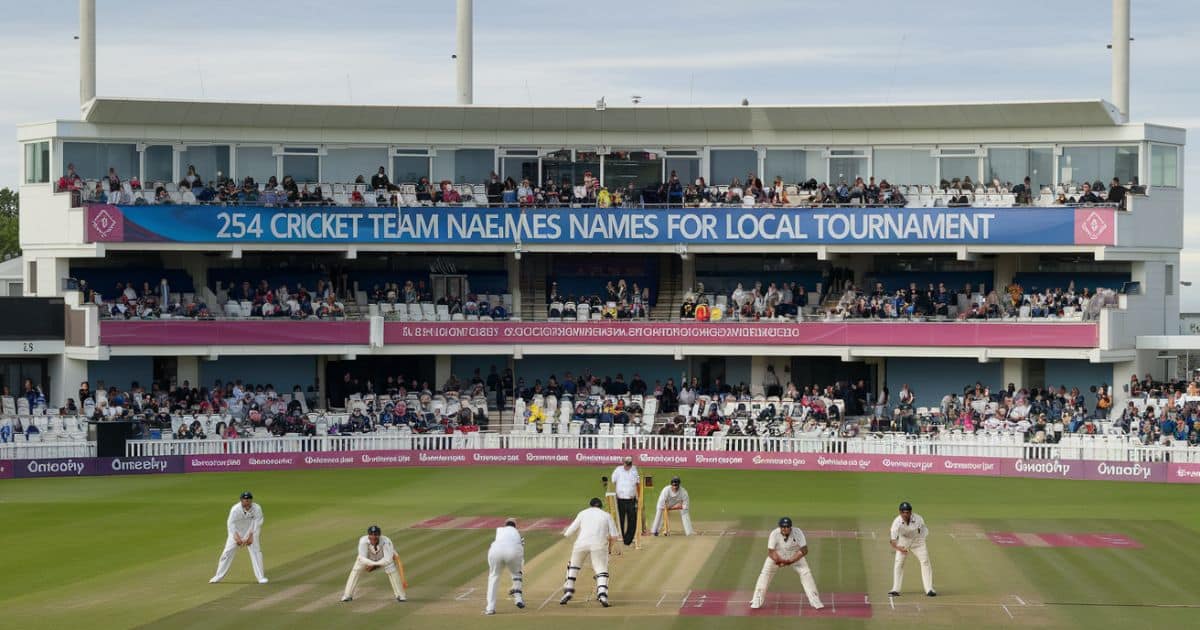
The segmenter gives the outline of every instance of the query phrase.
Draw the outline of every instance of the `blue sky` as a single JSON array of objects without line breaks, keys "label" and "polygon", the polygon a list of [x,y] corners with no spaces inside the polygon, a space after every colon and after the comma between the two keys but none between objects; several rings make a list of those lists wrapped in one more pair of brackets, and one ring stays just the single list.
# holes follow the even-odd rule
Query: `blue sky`
[{"label": "blue sky", "polygon": [[[475,101],[482,104],[590,104],[601,96],[620,104],[636,93],[648,104],[736,104],[746,97],[754,104],[978,101],[1109,97],[1110,2],[1104,0],[1009,0],[1001,4],[934,0],[845,0],[839,4],[810,0],[748,0],[736,3],[687,0],[610,0],[582,3],[539,0],[475,0]],[[98,94],[114,96],[373,104],[451,103],[454,99],[454,1],[356,0],[335,3],[307,0],[214,1],[183,3],[143,0],[98,0]],[[0,187],[16,185],[18,150],[14,140],[16,124],[78,116],[77,1],[51,0],[5,7],[5,37],[0,38],[0,130]],[[1200,86],[1187,63],[1200,57],[1200,11],[1195,0],[1133,0],[1132,119],[1200,129]],[[1184,277],[1196,282],[1185,298],[1184,310],[1200,310],[1200,233],[1200,204],[1189,194]],[[1200,140],[1192,139],[1185,160],[1185,186],[1200,186]]]}]

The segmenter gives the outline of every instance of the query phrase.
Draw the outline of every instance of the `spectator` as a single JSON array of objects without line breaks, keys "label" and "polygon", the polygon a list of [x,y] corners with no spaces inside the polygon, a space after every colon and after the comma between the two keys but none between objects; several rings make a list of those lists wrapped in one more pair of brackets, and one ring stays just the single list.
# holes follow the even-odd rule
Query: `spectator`
[{"label": "spectator", "polygon": [[1123,210],[1126,209],[1126,202],[1128,190],[1120,184],[1119,178],[1113,177],[1110,184],[1107,197],[1107,202],[1117,204],[1118,208]]},{"label": "spectator", "polygon": [[1086,182],[1082,184],[1082,192],[1078,200],[1078,203],[1085,204],[1091,204],[1100,203],[1100,199],[1092,190],[1092,185]]},{"label": "spectator", "polygon": [[391,183],[389,179],[384,166],[380,166],[376,174],[372,176],[371,183],[372,190],[387,190],[389,191],[397,189]]}]

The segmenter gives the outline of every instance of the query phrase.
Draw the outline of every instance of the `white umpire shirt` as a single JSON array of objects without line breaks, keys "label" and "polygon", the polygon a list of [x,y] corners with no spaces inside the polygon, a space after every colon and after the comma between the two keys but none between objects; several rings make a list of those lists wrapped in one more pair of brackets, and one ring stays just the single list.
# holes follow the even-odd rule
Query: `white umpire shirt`
[{"label": "white umpire shirt", "polygon": [[897,515],[892,524],[890,532],[890,538],[897,541],[903,546],[911,546],[923,544],[928,534],[928,530],[923,519],[919,514],[913,513],[908,523],[905,523],[902,516]]},{"label": "white umpire shirt", "polygon": [[365,535],[360,538],[358,545],[358,551],[359,561],[368,564],[378,566],[386,566],[393,561],[393,557],[395,554],[394,546],[391,540],[385,536],[380,536],[380,541],[378,545],[371,545],[369,535]]},{"label": "white umpire shirt", "polygon": [[612,474],[612,480],[616,487],[616,494],[618,499],[637,499],[637,487],[639,479],[639,474],[636,465],[631,466],[627,471],[623,465],[617,467]]},{"label": "white umpire shirt", "polygon": [[589,507],[578,514],[576,518],[564,532],[564,537],[570,537],[578,533],[572,550],[594,550],[607,549],[610,538],[621,536],[610,514],[601,508]]},{"label": "white umpire shirt", "polygon": [[768,541],[768,550],[774,550],[781,557],[785,559],[789,559],[799,554],[802,547],[806,546],[806,539],[802,531],[795,527],[793,527],[789,536],[785,538],[781,532],[780,528],[776,528],[770,533]]},{"label": "white umpire shirt", "polygon": [[496,528],[496,536],[492,546],[509,548],[512,547],[523,547],[524,541],[519,532],[515,527],[507,526]]},{"label": "white umpire shirt", "polygon": [[253,532],[257,540],[263,523],[263,513],[261,507],[258,503],[253,503],[248,510],[242,507],[239,500],[231,509],[227,522],[227,528],[230,536],[237,535],[244,538]]}]

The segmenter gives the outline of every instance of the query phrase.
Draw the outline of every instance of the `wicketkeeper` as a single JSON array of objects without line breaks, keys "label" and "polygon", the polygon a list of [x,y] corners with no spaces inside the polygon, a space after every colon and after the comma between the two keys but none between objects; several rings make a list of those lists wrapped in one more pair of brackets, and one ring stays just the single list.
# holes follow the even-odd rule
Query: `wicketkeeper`
[{"label": "wicketkeeper", "polygon": [[364,572],[372,572],[382,567],[387,574],[396,602],[405,602],[407,584],[404,578],[402,565],[391,540],[387,536],[382,536],[380,527],[375,524],[367,528],[367,535],[361,537],[358,544],[357,558],[348,578],[341,602],[352,601],[359,580]]},{"label": "wicketkeeper", "polygon": [[687,490],[683,488],[679,477],[673,477],[669,486],[663,489],[659,496],[656,508],[656,515],[652,529],[653,535],[658,536],[663,525],[669,530],[669,511],[679,511],[684,533],[688,536],[695,535],[689,513],[690,500]]}]

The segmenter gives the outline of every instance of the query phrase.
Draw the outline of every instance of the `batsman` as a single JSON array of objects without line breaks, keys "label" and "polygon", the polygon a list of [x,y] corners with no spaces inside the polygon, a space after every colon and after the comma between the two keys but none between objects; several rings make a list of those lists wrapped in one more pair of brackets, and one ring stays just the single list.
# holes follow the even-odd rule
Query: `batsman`
[{"label": "batsman", "polygon": [[403,574],[403,566],[391,540],[387,536],[382,536],[380,527],[375,524],[367,528],[367,534],[359,539],[357,558],[347,581],[341,602],[352,601],[359,580],[364,573],[383,568],[387,575],[397,602],[405,602],[407,584]]}]

